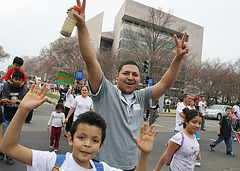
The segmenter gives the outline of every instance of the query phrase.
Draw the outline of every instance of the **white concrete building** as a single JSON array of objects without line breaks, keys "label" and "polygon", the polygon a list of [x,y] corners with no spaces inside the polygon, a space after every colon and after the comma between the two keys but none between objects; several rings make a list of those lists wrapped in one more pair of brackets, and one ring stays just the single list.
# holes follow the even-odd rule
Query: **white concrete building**
[{"label": "white concrete building", "polygon": [[[103,48],[110,48],[113,52],[117,52],[123,47],[126,42],[126,36],[124,33],[125,30],[130,30],[136,33],[141,32],[141,30],[146,28],[150,23],[146,20],[149,15],[149,9],[158,10],[136,2],[131,0],[125,0],[124,4],[123,4],[115,18],[114,26],[114,30],[110,32],[102,32],[103,14],[102,13],[91,19],[87,21],[87,26],[89,30],[91,40],[96,50]],[[171,16],[174,21],[168,28],[160,28],[161,31],[165,30],[164,35],[173,37],[174,34],[177,34],[180,38],[183,34],[183,32],[187,32],[188,36],[187,38],[187,42],[190,48],[190,53],[194,54],[195,62],[201,62],[202,55],[203,33],[204,28],[191,22],[182,19],[175,16]],[[184,31],[179,32],[179,27],[185,27]]]}]

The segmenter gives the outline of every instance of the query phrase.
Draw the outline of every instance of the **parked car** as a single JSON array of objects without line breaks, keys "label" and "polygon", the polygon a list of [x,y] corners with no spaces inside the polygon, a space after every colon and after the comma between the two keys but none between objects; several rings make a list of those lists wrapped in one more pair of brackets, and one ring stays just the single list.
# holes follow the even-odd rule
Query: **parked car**
[{"label": "parked car", "polygon": [[228,105],[212,105],[210,106],[206,109],[206,117],[209,118],[214,118],[219,120],[223,117],[222,116],[226,115],[225,110],[227,107],[232,107]]}]

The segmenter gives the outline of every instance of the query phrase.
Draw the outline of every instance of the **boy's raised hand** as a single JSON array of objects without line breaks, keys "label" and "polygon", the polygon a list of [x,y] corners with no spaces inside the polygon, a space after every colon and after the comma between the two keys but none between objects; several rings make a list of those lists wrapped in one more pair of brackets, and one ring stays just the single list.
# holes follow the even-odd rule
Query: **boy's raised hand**
[{"label": "boy's raised hand", "polygon": [[159,132],[158,130],[153,136],[152,134],[153,126],[152,124],[148,132],[147,131],[147,123],[146,123],[141,127],[140,136],[140,141],[135,137],[132,138],[135,140],[135,141],[138,147],[142,152],[149,153],[151,152],[153,147],[153,143],[155,138]]},{"label": "boy's raised hand", "polygon": [[40,83],[39,81],[36,85],[34,84],[31,86],[29,91],[24,97],[20,104],[19,108],[29,111],[30,111],[34,109],[44,103],[48,98],[46,97],[45,96],[48,90],[46,82],[44,85],[43,83],[43,85],[39,91],[37,91]]}]

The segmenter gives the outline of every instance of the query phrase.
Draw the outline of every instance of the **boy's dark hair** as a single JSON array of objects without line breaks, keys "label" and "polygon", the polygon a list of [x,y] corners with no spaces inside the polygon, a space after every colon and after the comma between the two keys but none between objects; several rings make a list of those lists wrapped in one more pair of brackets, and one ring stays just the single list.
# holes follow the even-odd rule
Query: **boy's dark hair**
[{"label": "boy's dark hair", "polygon": [[63,112],[64,108],[63,103],[58,103],[55,108],[56,110],[61,109],[62,109]]},{"label": "boy's dark hair", "polygon": [[12,78],[19,78],[24,79],[24,74],[21,72],[17,71],[13,73]]},{"label": "boy's dark hair", "polygon": [[138,64],[136,62],[132,61],[126,61],[121,64],[120,65],[118,69],[118,73],[121,71],[123,66],[126,65],[134,65],[138,67],[140,73],[140,68]]},{"label": "boy's dark hair", "polygon": [[17,56],[16,56],[13,61],[13,64],[16,63],[22,66],[24,62],[22,58]]},{"label": "boy's dark hair", "polygon": [[[189,108],[185,108],[182,110],[185,115],[185,121],[188,122],[192,120],[195,116],[198,116],[202,118],[202,114],[198,111],[194,109],[189,110]],[[183,128],[186,128],[186,124],[184,121],[183,126]]]},{"label": "boy's dark hair", "polygon": [[101,144],[100,144],[101,146],[104,141],[106,136],[106,123],[105,121],[100,114],[97,113],[92,111],[88,111],[84,113],[79,115],[77,119],[73,124],[70,130],[70,133],[73,141],[73,138],[79,124],[87,124],[91,125],[96,126],[102,130],[102,133]]},{"label": "boy's dark hair", "polygon": [[232,108],[230,107],[226,107],[225,111],[229,110],[227,109],[232,110]]}]

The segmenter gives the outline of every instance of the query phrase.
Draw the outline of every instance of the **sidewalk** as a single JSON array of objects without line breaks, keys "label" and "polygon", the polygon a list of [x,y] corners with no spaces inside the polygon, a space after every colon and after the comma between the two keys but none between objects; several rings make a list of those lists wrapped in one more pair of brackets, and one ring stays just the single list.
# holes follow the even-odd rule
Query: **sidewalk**
[{"label": "sidewalk", "polygon": [[175,117],[176,115],[176,109],[172,109],[171,108],[170,113],[166,112],[164,112],[164,109],[162,113],[163,114],[159,114],[160,117]]}]

